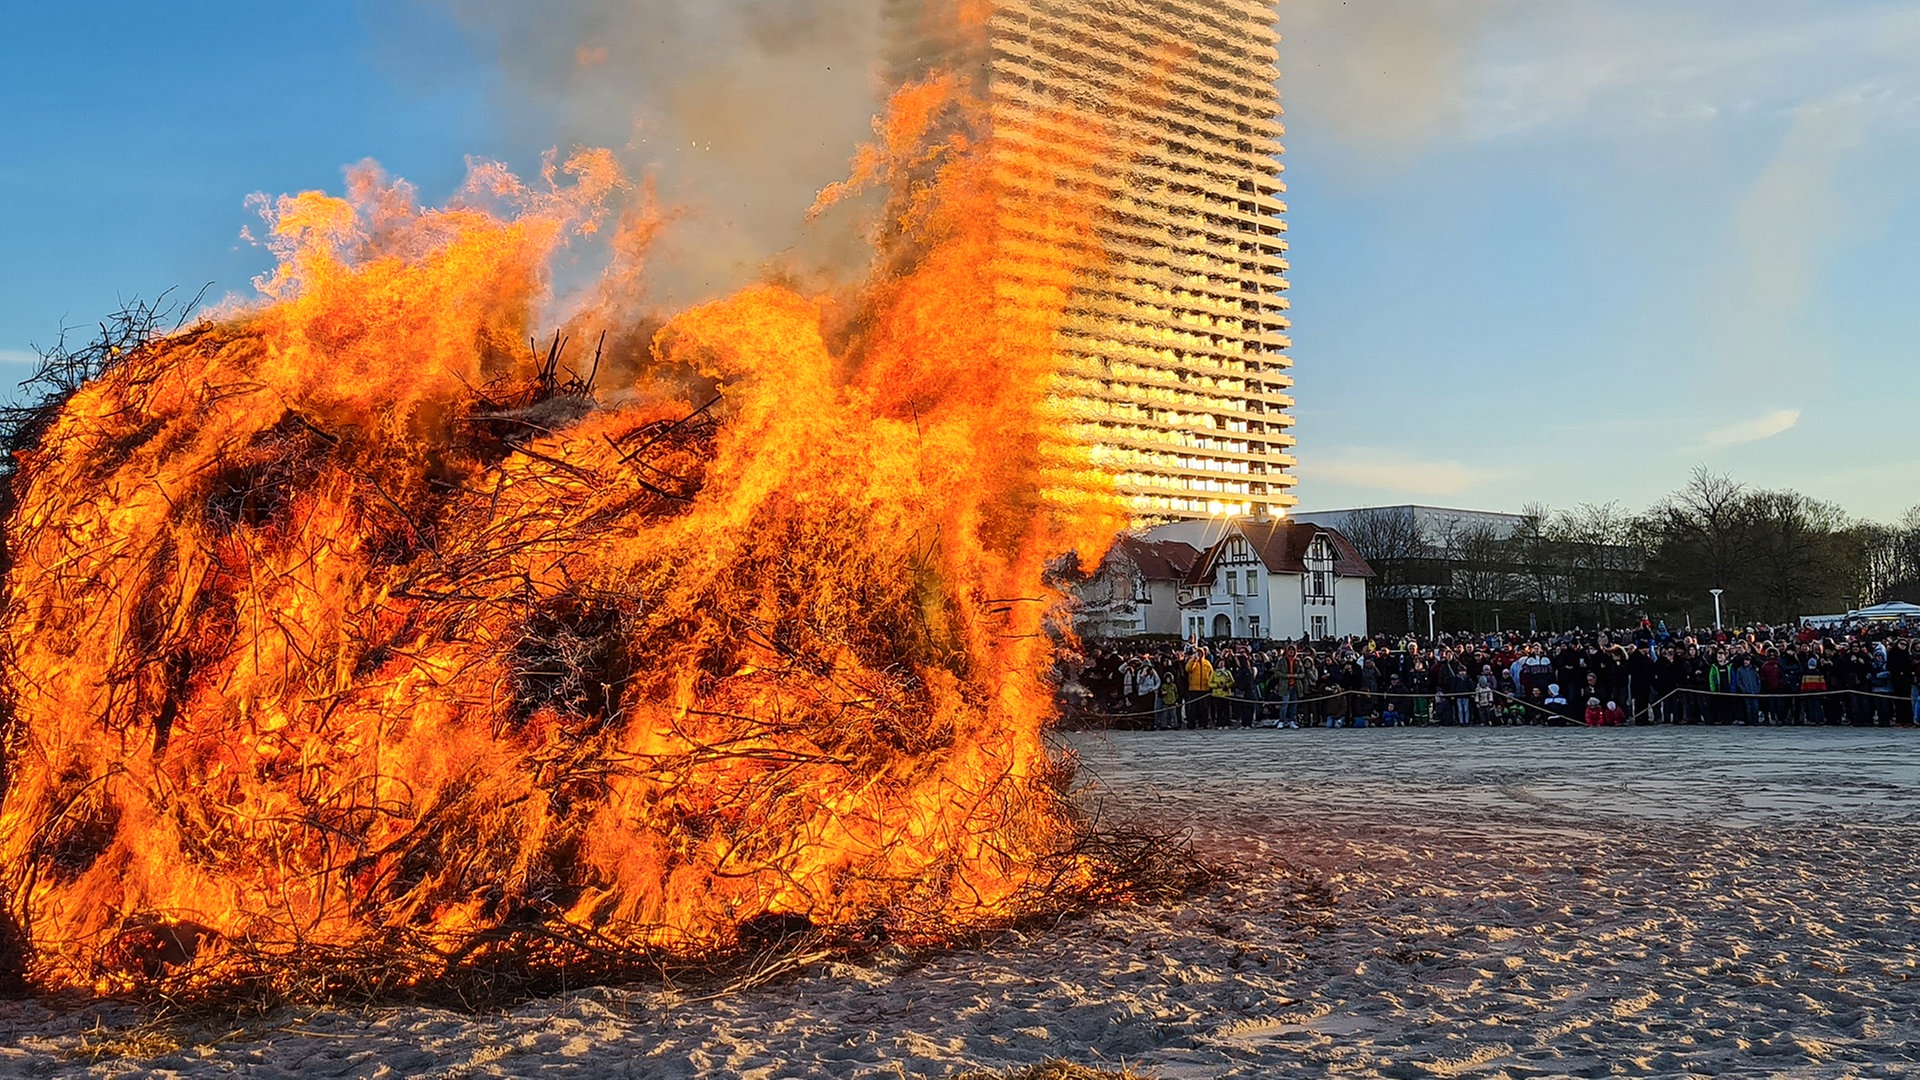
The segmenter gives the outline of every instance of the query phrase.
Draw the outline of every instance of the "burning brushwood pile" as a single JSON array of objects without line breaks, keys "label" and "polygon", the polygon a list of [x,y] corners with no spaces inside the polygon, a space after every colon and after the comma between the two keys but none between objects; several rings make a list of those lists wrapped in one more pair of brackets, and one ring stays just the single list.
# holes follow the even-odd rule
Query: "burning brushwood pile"
[{"label": "burning brushwood pile", "polygon": [[[238,989],[283,996],[406,992],[473,981],[611,977],[644,965],[725,955],[793,931],[836,941],[932,941],[1122,885],[1084,848],[1041,732],[1051,714],[1048,561],[1074,548],[1095,558],[1119,522],[1107,484],[1047,431],[1053,336],[1075,279],[1094,261],[1090,208],[1070,191],[1026,205],[1027,235],[1052,236],[1051,259],[1000,260],[1000,180],[968,140],[963,96],[938,80],[904,92],[860,176],[894,185],[873,280],[861,290],[815,295],[769,284],[650,323],[626,304],[652,217],[613,209],[633,193],[607,154],[582,153],[533,186],[484,167],[447,209],[421,208],[406,187],[362,169],[344,198],[302,194],[268,208],[279,269],[261,281],[263,300],[128,349],[34,420],[15,455],[1,639],[8,710],[0,850],[5,939],[17,972],[39,988],[188,996]],[[537,329],[555,251],[593,233],[611,233],[615,267],[550,337]]]}]

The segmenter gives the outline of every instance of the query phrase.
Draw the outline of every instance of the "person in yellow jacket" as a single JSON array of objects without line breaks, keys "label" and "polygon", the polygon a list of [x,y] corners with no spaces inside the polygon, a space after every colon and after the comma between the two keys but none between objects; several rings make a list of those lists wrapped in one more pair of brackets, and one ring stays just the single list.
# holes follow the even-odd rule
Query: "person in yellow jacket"
[{"label": "person in yellow jacket", "polygon": [[1182,691],[1179,680],[1173,670],[1169,669],[1165,673],[1162,683],[1157,707],[1155,712],[1154,725],[1156,729],[1175,729],[1180,727],[1180,706]]},{"label": "person in yellow jacket", "polygon": [[1184,705],[1183,726],[1188,729],[1198,727],[1204,718],[1201,714],[1203,707],[1202,701],[1211,691],[1215,672],[1205,649],[1196,647],[1190,655],[1185,666],[1186,684],[1186,699]]},{"label": "person in yellow jacket", "polygon": [[1228,727],[1231,706],[1228,700],[1232,697],[1235,687],[1235,681],[1232,671],[1225,667],[1219,667],[1214,669],[1211,679],[1210,700],[1210,715],[1208,719],[1208,727]]}]

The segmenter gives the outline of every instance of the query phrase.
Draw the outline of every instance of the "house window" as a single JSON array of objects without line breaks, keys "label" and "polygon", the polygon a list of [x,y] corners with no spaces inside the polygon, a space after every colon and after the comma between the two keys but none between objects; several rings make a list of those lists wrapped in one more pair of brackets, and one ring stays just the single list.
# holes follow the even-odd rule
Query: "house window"
[{"label": "house window", "polygon": [[1333,549],[1324,536],[1318,536],[1309,547],[1306,559],[1305,593],[1309,602],[1322,602],[1331,600],[1334,564]]},{"label": "house window", "polygon": [[1227,594],[1231,596],[1239,594],[1238,573],[1230,570],[1226,575],[1226,582]]},{"label": "house window", "polygon": [[1259,596],[1259,591],[1258,576],[1257,572],[1249,570],[1247,574],[1246,579],[1246,595],[1251,596]]},{"label": "house window", "polygon": [[1257,616],[1253,616],[1249,618],[1249,637],[1256,639],[1261,638],[1261,619]]},{"label": "house window", "polygon": [[1145,578],[1137,578],[1134,582],[1133,599],[1135,603],[1145,605],[1152,605],[1151,584]]},{"label": "house window", "polygon": [[1327,616],[1317,615],[1310,618],[1311,637],[1318,640],[1329,637]]}]

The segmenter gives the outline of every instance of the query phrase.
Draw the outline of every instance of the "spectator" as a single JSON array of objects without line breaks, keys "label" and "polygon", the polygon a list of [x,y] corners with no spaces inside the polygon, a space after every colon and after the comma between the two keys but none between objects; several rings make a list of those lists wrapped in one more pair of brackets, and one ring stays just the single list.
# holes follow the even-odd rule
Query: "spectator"
[{"label": "spectator", "polygon": [[1215,667],[1211,673],[1206,727],[1225,727],[1231,722],[1230,701],[1235,685],[1234,676],[1228,667]]},{"label": "spectator", "polygon": [[1259,691],[1257,685],[1259,670],[1246,650],[1242,649],[1235,654],[1231,669],[1233,683],[1231,691],[1236,700],[1232,703],[1232,715],[1237,726],[1244,728],[1252,727],[1259,713]]},{"label": "spectator", "polygon": [[1757,726],[1760,722],[1760,695],[1762,684],[1759,669],[1755,666],[1751,655],[1742,654],[1735,660],[1731,678],[1731,691],[1741,697],[1735,706],[1740,710],[1741,722],[1749,726]]},{"label": "spectator", "polygon": [[[1383,718],[1390,703],[1400,723],[1542,722],[1546,717],[1523,706],[1537,703],[1559,722],[1582,722],[1588,698],[1614,703],[1636,723],[1920,723],[1920,678],[1916,678],[1914,632],[1905,626],[1834,629],[1760,626],[1697,639],[1648,624],[1627,639],[1601,634],[1517,634],[1429,642],[1346,639],[1314,646],[1293,641],[1274,648],[1256,642],[1170,643],[1087,641],[1083,658],[1064,650],[1059,660],[1059,694],[1068,711],[1108,713],[1117,724],[1164,727],[1297,723],[1304,711],[1310,724],[1326,717],[1339,726],[1357,717]],[[1224,675],[1226,693],[1215,694]]]},{"label": "spectator", "polygon": [[1170,730],[1180,727],[1181,698],[1180,681],[1177,670],[1170,667],[1161,674],[1161,682],[1155,719],[1155,728],[1162,730]]},{"label": "spectator", "polygon": [[1137,668],[1134,674],[1135,686],[1133,712],[1135,721],[1141,726],[1147,726],[1147,720],[1158,720],[1161,683],[1161,675],[1147,656],[1136,657]]},{"label": "spectator", "polygon": [[1572,707],[1566,697],[1562,695],[1559,683],[1551,683],[1548,687],[1542,703],[1556,725],[1568,724],[1573,721]]},{"label": "spectator", "polygon": [[1827,722],[1825,694],[1828,688],[1825,671],[1817,654],[1809,653],[1803,666],[1800,681],[1800,691],[1805,702],[1806,723],[1823,725]]},{"label": "spectator", "polygon": [[1199,726],[1205,718],[1203,714],[1204,700],[1211,692],[1214,670],[1206,649],[1197,646],[1190,653],[1184,665],[1186,694],[1183,703],[1182,726],[1190,730]]},{"label": "spectator", "polygon": [[1907,697],[1909,704],[1908,724],[1920,726],[1920,673],[1915,669],[1920,668],[1920,658],[1914,655],[1913,641],[1909,640],[1897,642],[1895,649],[1889,653],[1889,669],[1892,674],[1893,692],[1896,697]]}]

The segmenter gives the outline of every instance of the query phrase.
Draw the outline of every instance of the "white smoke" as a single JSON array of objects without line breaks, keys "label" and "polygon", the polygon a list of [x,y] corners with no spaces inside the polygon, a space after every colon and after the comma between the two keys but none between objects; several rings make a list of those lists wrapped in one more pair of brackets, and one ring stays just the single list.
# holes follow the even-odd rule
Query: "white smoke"
[{"label": "white smoke", "polygon": [[663,302],[677,305],[727,292],[766,273],[770,259],[784,255],[796,271],[855,269],[864,257],[864,229],[843,219],[809,225],[805,214],[819,188],[845,176],[854,147],[868,136],[883,91],[881,14],[878,0],[481,0],[428,0],[450,10],[481,51],[495,56],[504,78],[496,109],[524,145],[591,145],[615,148],[636,171],[653,170],[661,199],[680,216],[663,238],[649,275]]}]

